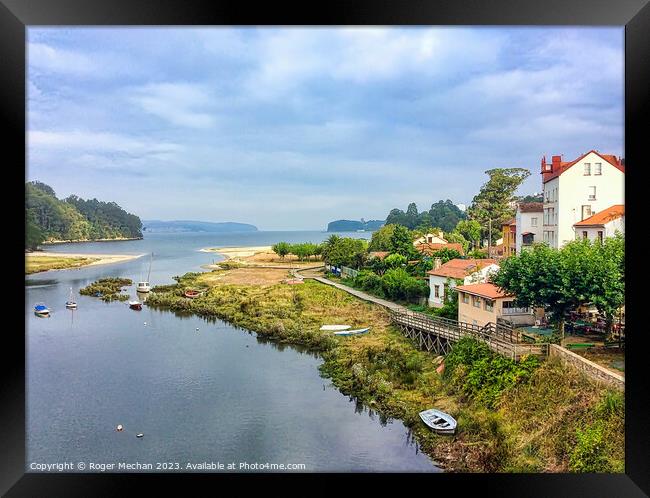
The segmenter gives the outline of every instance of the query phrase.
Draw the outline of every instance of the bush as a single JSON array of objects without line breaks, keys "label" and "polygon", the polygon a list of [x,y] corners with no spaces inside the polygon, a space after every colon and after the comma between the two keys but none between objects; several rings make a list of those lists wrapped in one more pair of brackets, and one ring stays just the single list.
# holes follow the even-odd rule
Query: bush
[{"label": "bush", "polygon": [[577,429],[577,441],[570,457],[569,464],[571,471],[578,472],[610,472],[608,461],[606,454],[606,446],[604,438],[604,428],[602,423],[596,423],[583,430]]},{"label": "bush", "polygon": [[[472,338],[467,337],[459,340],[445,360],[445,377],[459,383],[458,377],[462,377],[462,392],[468,396],[473,398],[490,408],[494,408],[497,404],[502,393],[516,385],[529,379],[534,371],[539,365],[539,361],[536,357],[531,356],[519,362],[508,359],[492,352],[487,345]],[[463,369],[456,373],[462,365]]]}]

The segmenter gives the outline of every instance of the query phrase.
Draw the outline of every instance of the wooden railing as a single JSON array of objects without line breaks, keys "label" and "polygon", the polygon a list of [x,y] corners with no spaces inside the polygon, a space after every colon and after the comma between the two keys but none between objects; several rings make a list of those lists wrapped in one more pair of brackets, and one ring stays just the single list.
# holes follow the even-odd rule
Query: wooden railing
[{"label": "wooden railing", "polygon": [[[494,351],[504,356],[517,361],[523,356],[532,354],[544,356],[548,355],[548,344],[526,344],[522,342],[522,337],[512,326],[505,323],[489,323],[482,327],[472,324],[440,317],[435,317],[412,311],[391,310],[391,320],[412,338],[417,340],[420,345],[426,346],[427,350],[436,349],[436,345],[440,346],[440,339],[444,340],[446,344],[454,343],[464,337],[472,337],[485,343]],[[434,340],[425,336],[436,336]],[[447,352],[444,348],[439,352]]]}]

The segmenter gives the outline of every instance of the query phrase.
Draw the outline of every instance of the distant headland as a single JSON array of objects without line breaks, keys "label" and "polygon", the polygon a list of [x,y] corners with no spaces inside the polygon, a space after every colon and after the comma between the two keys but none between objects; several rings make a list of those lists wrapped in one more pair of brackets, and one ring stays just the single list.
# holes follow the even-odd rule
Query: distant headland
[{"label": "distant headland", "polygon": [[386,222],[383,220],[372,220],[366,221],[362,219],[360,221],[352,220],[338,220],[328,223],[327,232],[340,232],[363,231],[374,231],[379,229]]},{"label": "distant headland", "polygon": [[243,232],[254,232],[259,231],[257,227],[251,224],[232,222],[210,222],[190,220],[174,220],[170,221],[154,220],[143,220],[143,230],[150,233],[159,232],[209,232],[220,233]]}]

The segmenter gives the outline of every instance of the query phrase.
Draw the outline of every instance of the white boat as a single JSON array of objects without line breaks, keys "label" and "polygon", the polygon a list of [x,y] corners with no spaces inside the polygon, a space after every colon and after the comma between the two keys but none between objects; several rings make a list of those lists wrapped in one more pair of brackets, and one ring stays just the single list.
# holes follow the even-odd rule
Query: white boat
[{"label": "white boat", "polygon": [[68,300],[65,304],[66,308],[71,309],[75,309],[77,308],[77,304],[75,300],[74,300],[72,288],[70,288],[70,295]]},{"label": "white boat", "polygon": [[457,424],[456,420],[450,415],[437,409],[430,409],[418,413],[423,422],[435,432],[441,434],[454,434],[456,430]]},{"label": "white boat", "polygon": [[136,291],[142,293],[146,293],[150,292],[150,285],[149,281],[150,279],[151,265],[153,256],[152,252],[151,256],[147,280],[138,282],[136,287]]},{"label": "white boat", "polygon": [[338,331],[347,330],[351,328],[351,326],[349,325],[323,325],[320,329],[320,330],[325,331]]},{"label": "white boat", "polygon": [[335,335],[343,336],[356,335],[363,334],[369,331],[369,327],[365,328],[352,330],[346,330],[342,331],[334,332]]},{"label": "white boat", "polygon": [[135,436],[138,438],[142,438],[144,434],[143,433],[139,433]]},{"label": "white boat", "polygon": [[142,304],[141,302],[137,300],[132,300],[134,301],[129,301],[129,306],[131,309],[140,310],[142,309]]}]

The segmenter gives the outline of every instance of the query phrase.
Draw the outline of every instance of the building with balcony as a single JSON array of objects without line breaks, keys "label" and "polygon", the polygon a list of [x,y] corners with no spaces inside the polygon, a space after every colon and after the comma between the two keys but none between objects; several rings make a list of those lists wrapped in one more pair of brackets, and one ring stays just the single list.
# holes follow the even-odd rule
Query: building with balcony
[{"label": "building with balcony", "polygon": [[520,254],[523,249],[543,240],[543,226],[542,226],[544,210],[542,202],[533,202],[529,203],[522,203],[518,204],[515,220],[516,227],[515,232],[515,254]]},{"label": "building with balcony", "polygon": [[488,282],[457,286],[458,298],[458,321],[469,323],[482,327],[489,322],[496,323],[499,317],[519,326],[532,325],[536,322],[533,310],[527,307],[520,307],[515,304],[515,297],[504,292],[495,285]]}]

